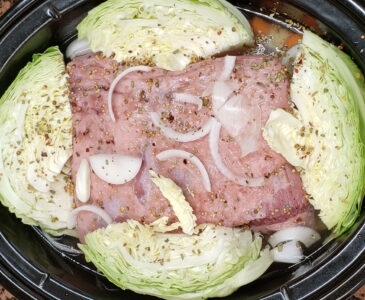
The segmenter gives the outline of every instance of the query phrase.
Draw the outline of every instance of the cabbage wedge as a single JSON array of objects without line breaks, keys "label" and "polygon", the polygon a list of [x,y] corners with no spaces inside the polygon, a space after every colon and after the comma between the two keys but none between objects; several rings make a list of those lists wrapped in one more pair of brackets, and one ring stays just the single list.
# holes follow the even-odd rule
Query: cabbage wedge
[{"label": "cabbage wedge", "polygon": [[90,11],[87,17],[77,26],[79,40],[85,39],[89,40],[89,46],[93,52],[101,51],[107,56],[114,54],[117,61],[127,61],[135,59],[146,63],[151,61],[159,67],[169,70],[182,70],[194,59],[207,57],[232,50],[239,49],[246,44],[253,44],[253,33],[247,20],[234,6],[223,0],[174,0],[170,1],[160,0],[108,0]]},{"label": "cabbage wedge", "polygon": [[68,97],[67,78],[62,54],[57,47],[51,47],[41,54],[35,54],[32,61],[25,66],[1,98],[0,107],[0,201],[5,206],[26,224],[39,226],[55,236],[63,233],[74,234],[67,227],[67,218],[72,209],[73,199],[71,191],[71,181],[68,171],[67,161],[72,154],[72,134],[71,109]]},{"label": "cabbage wedge", "polygon": [[333,229],[334,235],[340,235],[352,226],[359,215],[364,195],[365,177],[365,152],[364,148],[365,138],[364,122],[365,114],[365,91],[364,78],[361,72],[349,56],[311,32],[305,30],[303,38],[302,46],[296,58],[290,92],[292,101],[295,105],[293,113],[279,109],[272,112],[264,130],[263,135],[273,149],[281,154],[300,171],[303,184],[309,196],[313,206],[320,211],[320,217],[329,229]]},{"label": "cabbage wedge", "polygon": [[[196,218],[189,203],[185,198],[179,186],[169,179],[150,171],[151,179],[160,189],[162,193],[170,202],[179,221],[168,226],[168,217],[163,217],[148,225],[134,220],[129,220],[123,223],[111,224],[107,228],[102,228],[90,233],[85,236],[85,244],[78,244],[79,248],[84,252],[86,260],[92,263],[105,274],[108,279],[122,289],[129,289],[141,294],[145,294],[168,299],[199,299],[213,297],[222,297],[230,294],[240,287],[254,280],[264,273],[273,261],[269,248],[261,251],[262,240],[259,234],[253,234],[248,230],[218,226],[211,224],[203,224],[196,226]],[[187,233],[170,233],[180,227]]]},{"label": "cabbage wedge", "polygon": [[221,297],[229,295],[241,286],[254,280],[264,273],[273,261],[268,248],[261,251],[262,240],[260,236],[242,229],[203,224],[196,227],[193,235],[174,233],[167,232],[176,228],[177,223],[167,226],[168,217],[164,217],[149,225],[143,225],[133,219],[123,223],[111,224],[86,235],[84,245],[79,244],[79,248],[84,252],[87,261],[91,262],[106,275],[109,280],[123,289],[129,289],[141,294],[151,295],[167,299],[201,299],[211,297]]}]

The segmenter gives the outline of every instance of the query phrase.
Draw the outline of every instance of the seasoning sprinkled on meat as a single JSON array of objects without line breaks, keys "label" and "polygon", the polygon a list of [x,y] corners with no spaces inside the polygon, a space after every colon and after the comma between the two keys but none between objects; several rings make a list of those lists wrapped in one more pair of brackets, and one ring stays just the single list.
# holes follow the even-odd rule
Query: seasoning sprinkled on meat
[{"label": "seasoning sprinkled on meat", "polygon": [[[134,179],[122,185],[107,184],[92,172],[89,204],[101,206],[117,222],[134,219],[144,223],[149,223],[164,215],[170,217],[170,222],[177,221],[172,208],[156,186],[152,183],[149,173],[150,169],[172,180],[181,187],[197,218],[197,223],[212,223],[232,227],[246,224],[266,226],[283,223],[297,215],[305,213],[309,209],[299,174],[286,161],[283,157],[269,148],[261,133],[254,137],[257,144],[255,150],[242,157],[239,141],[240,135],[234,138],[228,128],[223,126],[220,131],[218,147],[223,162],[235,176],[250,179],[262,177],[265,182],[263,186],[244,186],[228,179],[219,171],[210,151],[208,134],[191,142],[180,142],[166,137],[163,131],[151,121],[150,112],[158,113],[160,124],[182,134],[199,131],[215,115],[213,111],[213,89],[224,67],[224,58],[218,58],[192,64],[182,71],[174,72],[154,68],[149,72],[131,72],[121,79],[115,87],[113,97],[113,111],[117,122],[112,122],[108,109],[108,92],[112,82],[128,66],[96,54],[79,57],[70,62],[67,67],[70,78],[70,100],[72,105],[74,133],[73,140],[74,152],[72,160],[72,175],[76,174],[81,160],[95,154],[112,153],[141,157],[143,161],[141,169]],[[239,96],[259,107],[260,119],[256,120],[242,117],[242,122],[260,122],[259,126],[263,127],[273,109],[278,108],[289,109],[288,86],[285,69],[277,59],[260,56],[238,56],[230,77],[225,83],[233,92],[232,96]],[[191,153],[198,158],[206,168],[211,184],[211,192],[206,191],[203,186],[201,173],[195,165],[185,158],[171,158],[161,161],[156,158],[157,153],[170,149],[178,149]],[[89,212],[81,212],[78,217],[79,237],[105,224]],[[174,100],[174,94],[190,94],[202,100],[201,110],[196,104]],[[83,204],[77,200],[77,205]]]}]

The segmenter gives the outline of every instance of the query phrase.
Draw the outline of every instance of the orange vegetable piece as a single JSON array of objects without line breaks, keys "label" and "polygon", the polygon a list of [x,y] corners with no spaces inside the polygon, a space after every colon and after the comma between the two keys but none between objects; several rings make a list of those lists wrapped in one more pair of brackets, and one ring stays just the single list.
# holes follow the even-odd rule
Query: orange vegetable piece
[{"label": "orange vegetable piece", "polygon": [[302,18],[302,20],[303,24],[309,27],[311,27],[317,31],[320,31],[320,29],[319,27],[316,19],[309,15],[305,14]]},{"label": "orange vegetable piece", "polygon": [[298,44],[299,40],[302,40],[302,35],[298,34],[293,34],[289,36],[286,40],[284,45],[288,47],[289,48],[290,48],[295,45]]},{"label": "orange vegetable piece", "polygon": [[260,3],[260,7],[262,7],[273,10],[278,8],[278,7],[280,3],[279,1],[267,0],[261,0]]},{"label": "orange vegetable piece", "polygon": [[261,18],[257,16],[255,16],[251,21],[251,25],[254,33],[255,35],[259,35],[260,37],[263,35],[267,35],[269,32],[271,25],[271,24],[265,21]]}]

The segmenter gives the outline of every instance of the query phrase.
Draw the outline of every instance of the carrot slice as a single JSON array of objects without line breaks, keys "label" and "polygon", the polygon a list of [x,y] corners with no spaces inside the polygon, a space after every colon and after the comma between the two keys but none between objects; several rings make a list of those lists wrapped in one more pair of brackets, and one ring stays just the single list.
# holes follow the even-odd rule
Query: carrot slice
[{"label": "carrot slice", "polygon": [[289,48],[290,48],[295,45],[298,44],[299,40],[302,40],[302,35],[298,34],[293,34],[289,36],[286,40],[284,45],[288,47]]},{"label": "carrot slice", "polygon": [[311,16],[306,14],[302,17],[302,21],[306,26],[311,27],[317,31],[320,31],[320,28],[319,28],[317,20]]},{"label": "carrot slice", "polygon": [[255,35],[259,35],[260,37],[263,35],[267,35],[270,29],[271,25],[271,24],[263,20],[262,18],[255,16],[251,21],[251,25],[254,33]]},{"label": "carrot slice", "polygon": [[267,0],[261,0],[260,2],[260,6],[265,8],[268,9],[273,10],[277,10],[279,5],[280,5],[280,2],[279,1]]}]

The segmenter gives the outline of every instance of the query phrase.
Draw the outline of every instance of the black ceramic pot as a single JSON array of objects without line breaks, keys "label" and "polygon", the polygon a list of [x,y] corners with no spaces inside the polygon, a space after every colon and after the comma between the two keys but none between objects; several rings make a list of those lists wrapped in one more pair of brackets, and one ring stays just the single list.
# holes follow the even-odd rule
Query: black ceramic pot
[{"label": "black ceramic pot", "polygon": [[[122,291],[111,284],[92,266],[86,263],[82,257],[63,253],[51,246],[42,235],[39,229],[23,225],[19,220],[4,207],[0,207],[0,281],[18,297],[23,299],[139,299],[143,296],[127,291]],[[365,213],[347,235],[332,241],[323,246],[310,255],[302,264],[290,267],[277,265],[270,268],[262,278],[240,289],[228,298],[235,299],[345,299],[365,283]],[[0,19],[0,94],[2,94],[34,52],[42,52],[50,45],[60,45],[63,50],[76,35],[75,27],[86,14],[88,10],[102,2],[97,0],[23,0]],[[253,1],[231,1],[241,8],[246,15],[259,15],[270,19],[271,12],[264,6],[276,9],[275,22],[284,23],[289,17],[294,20],[304,13],[311,15],[321,23],[315,30],[326,32],[326,38],[338,44],[343,44],[344,50],[350,54],[361,68],[365,72],[365,3],[359,0],[319,0]]]}]

